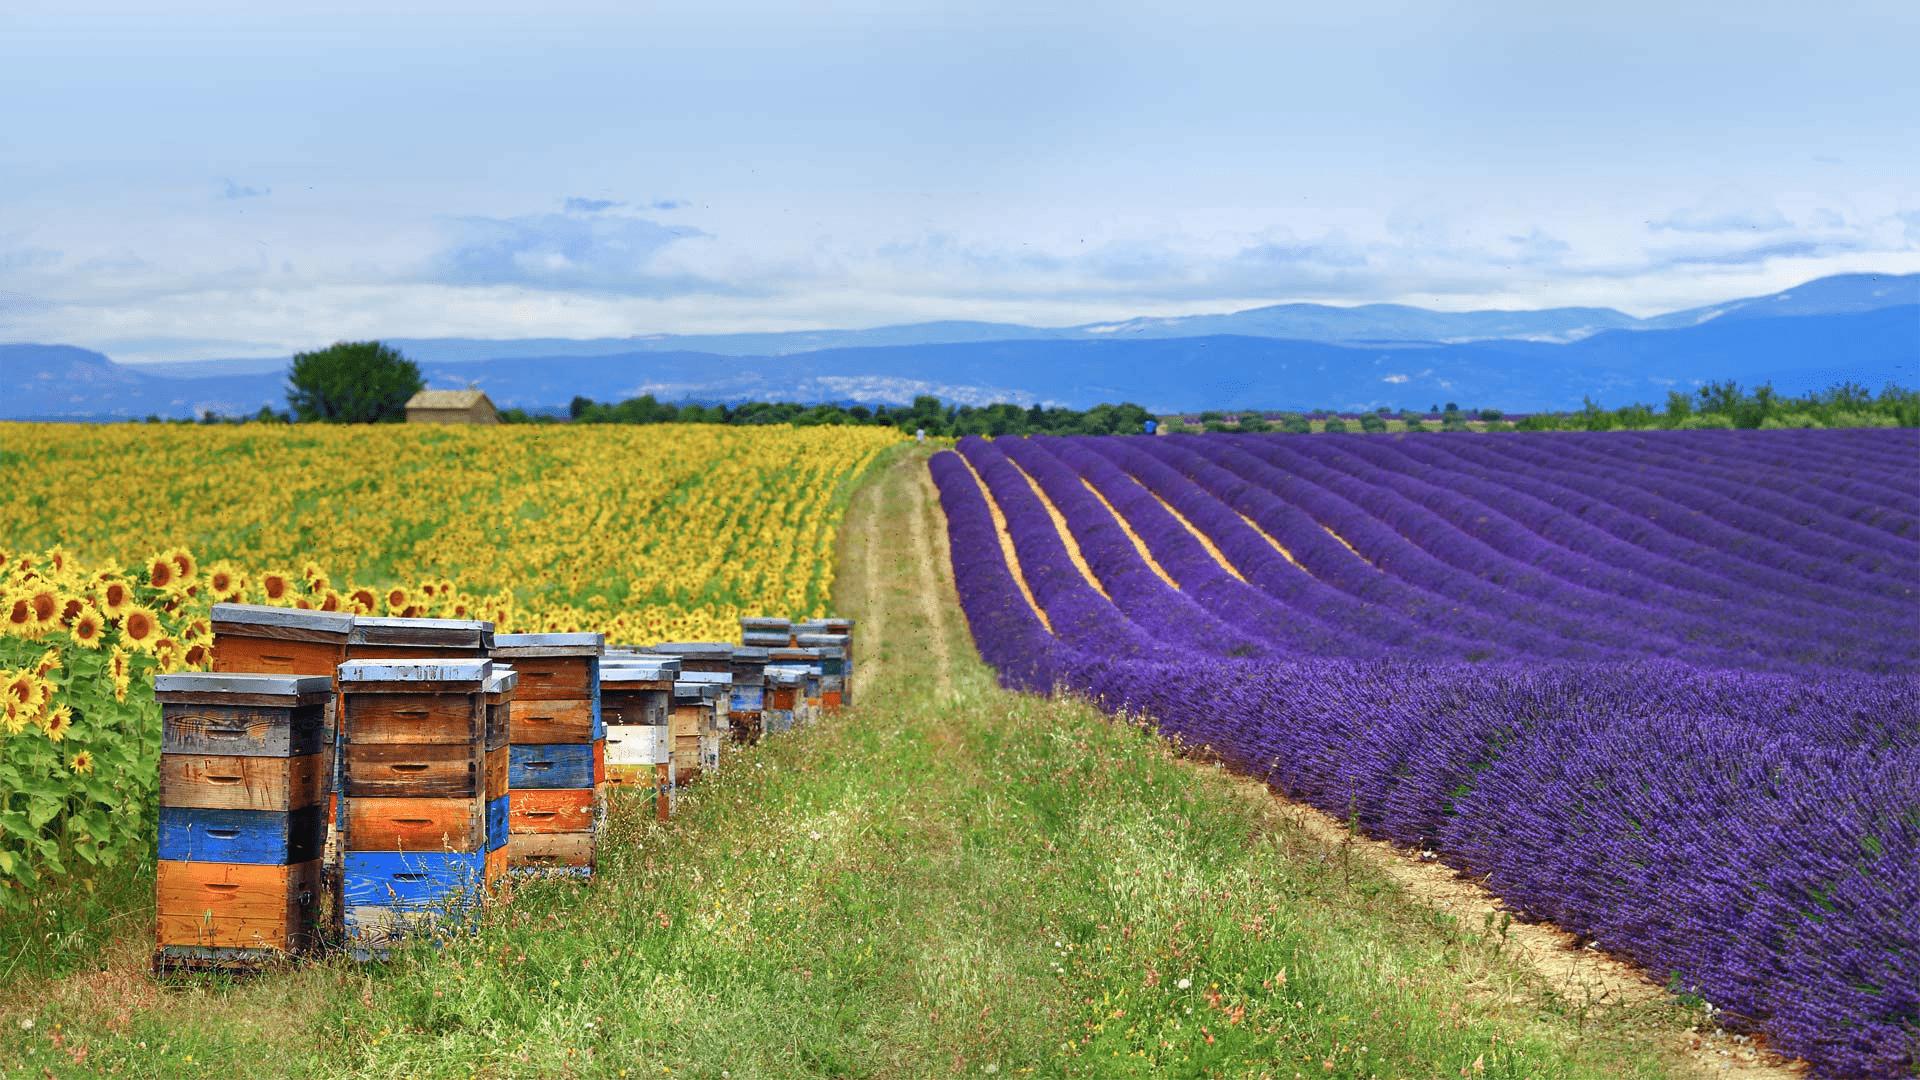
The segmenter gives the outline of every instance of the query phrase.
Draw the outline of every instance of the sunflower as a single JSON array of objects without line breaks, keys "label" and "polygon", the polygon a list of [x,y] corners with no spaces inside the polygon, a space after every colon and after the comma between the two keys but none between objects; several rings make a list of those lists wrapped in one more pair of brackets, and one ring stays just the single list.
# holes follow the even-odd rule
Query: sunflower
[{"label": "sunflower", "polygon": [[30,716],[37,712],[46,699],[50,689],[28,669],[4,673],[4,682],[0,684],[0,692],[11,706],[16,707],[22,713]]},{"label": "sunflower", "polygon": [[350,600],[355,612],[361,614],[372,614],[377,608],[380,598],[370,589],[362,587],[353,590],[350,596]]},{"label": "sunflower", "polygon": [[46,552],[46,558],[49,566],[57,573],[64,573],[73,558],[63,547],[57,545]]},{"label": "sunflower", "polygon": [[57,591],[50,586],[41,585],[35,588],[28,595],[37,625],[44,628],[55,621],[63,606],[63,600]]},{"label": "sunflower", "polygon": [[219,563],[209,568],[207,581],[208,589],[219,600],[233,600],[244,590],[245,584],[243,576],[231,566],[225,563]]},{"label": "sunflower", "polygon": [[38,625],[31,599],[25,594],[7,597],[5,624],[6,632],[16,635],[23,635],[37,629]]},{"label": "sunflower", "polygon": [[183,637],[196,640],[203,640],[211,638],[212,634],[211,624],[206,617],[197,616],[189,621],[183,632]]},{"label": "sunflower", "polygon": [[121,628],[123,641],[133,649],[144,652],[151,652],[155,642],[160,635],[160,626],[158,616],[153,612],[144,608],[136,607],[129,610],[122,621]]},{"label": "sunflower", "polygon": [[327,589],[321,597],[318,610],[333,612],[342,610],[343,604],[343,599],[339,593],[331,589]]},{"label": "sunflower", "polygon": [[180,577],[178,567],[167,555],[156,555],[148,561],[148,582],[154,589],[166,589],[175,583]]},{"label": "sunflower", "polygon": [[209,664],[211,659],[208,647],[203,644],[196,643],[188,647],[183,658],[183,663],[185,667],[197,670],[204,670]]},{"label": "sunflower", "polygon": [[302,566],[301,575],[307,585],[309,592],[317,594],[326,591],[329,587],[329,580],[324,570],[314,562],[309,561]]},{"label": "sunflower", "polygon": [[179,643],[171,637],[162,636],[154,640],[152,651],[162,672],[170,674],[179,669],[182,653]]},{"label": "sunflower", "polygon": [[131,660],[131,655],[124,647],[116,646],[110,653],[108,658],[107,671],[110,677],[115,680],[125,680],[130,678]]},{"label": "sunflower", "polygon": [[71,707],[62,704],[48,712],[43,722],[45,732],[50,740],[55,742],[62,741],[71,729],[73,720]]},{"label": "sunflower", "polygon": [[71,623],[71,634],[75,642],[82,647],[96,650],[100,647],[105,627],[104,619],[99,612],[91,608],[86,608]]},{"label": "sunflower", "polygon": [[58,621],[64,626],[71,627],[73,620],[88,606],[83,598],[76,596],[68,596],[63,599]]},{"label": "sunflower", "polygon": [[388,609],[396,612],[408,606],[409,596],[405,588],[397,586],[388,591],[385,598]]},{"label": "sunflower", "polygon": [[115,701],[123,704],[126,700],[130,687],[130,679],[124,678],[116,678],[113,682]]},{"label": "sunflower", "polygon": [[118,616],[126,612],[134,603],[133,589],[125,582],[117,580],[108,580],[100,586],[98,593],[102,607],[111,615]]},{"label": "sunflower", "polygon": [[61,669],[63,665],[61,655],[57,649],[48,649],[39,659],[33,670],[36,677],[44,680],[52,672]]},{"label": "sunflower", "polygon": [[191,581],[195,577],[197,570],[197,565],[192,555],[185,548],[176,548],[171,551],[166,556],[174,565],[178,572],[178,579],[183,582]]},{"label": "sunflower", "polygon": [[262,575],[261,580],[262,591],[267,601],[271,603],[276,603],[285,599],[292,587],[288,577],[283,573],[270,571]]},{"label": "sunflower", "polygon": [[80,750],[69,759],[69,767],[74,773],[83,774],[90,774],[93,770],[94,764],[90,751]]},{"label": "sunflower", "polygon": [[9,735],[18,735],[29,723],[27,713],[9,696],[0,698],[0,730]]}]

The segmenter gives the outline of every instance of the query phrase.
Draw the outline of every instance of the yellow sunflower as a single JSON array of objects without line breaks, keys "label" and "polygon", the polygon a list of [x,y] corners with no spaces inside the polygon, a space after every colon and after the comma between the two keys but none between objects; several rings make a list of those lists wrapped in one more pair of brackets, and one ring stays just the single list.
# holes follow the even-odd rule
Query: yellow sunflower
[{"label": "yellow sunflower", "polygon": [[0,730],[9,736],[19,734],[27,725],[29,721],[25,711],[9,696],[0,698]]},{"label": "yellow sunflower", "polygon": [[28,595],[37,625],[44,628],[55,622],[63,606],[63,600],[57,591],[51,586],[42,585],[34,588]]},{"label": "yellow sunflower", "polygon": [[287,597],[291,589],[291,583],[287,575],[280,572],[271,571],[262,575],[261,580],[262,591],[268,603],[279,603]]},{"label": "yellow sunflower", "polygon": [[71,730],[73,721],[71,708],[65,705],[61,705],[48,712],[43,722],[45,732],[50,740],[56,742],[62,741]]},{"label": "yellow sunflower", "polygon": [[405,588],[397,586],[388,591],[385,598],[388,609],[396,613],[408,606],[409,602],[409,594]]},{"label": "yellow sunflower", "polygon": [[331,589],[327,589],[322,596],[318,606],[318,610],[333,612],[343,610],[343,599],[339,593]]},{"label": "yellow sunflower", "polygon": [[15,706],[24,714],[30,716],[36,713],[43,704],[50,689],[29,670],[4,672],[4,682],[0,682],[0,692],[10,704]]},{"label": "yellow sunflower", "polygon": [[71,555],[62,547],[57,545],[46,552],[46,559],[49,566],[57,573],[64,573],[71,561]]},{"label": "yellow sunflower", "polygon": [[218,563],[209,568],[207,582],[209,590],[218,600],[232,600],[244,589],[244,579],[235,568],[225,563]]},{"label": "yellow sunflower", "polygon": [[372,614],[377,608],[380,598],[370,589],[362,587],[354,589],[350,595],[351,603],[354,611],[359,614]]},{"label": "yellow sunflower", "polygon": [[150,653],[161,633],[159,619],[155,613],[145,608],[135,607],[126,612],[121,624],[122,638],[126,645],[135,650]]},{"label": "yellow sunflower", "polygon": [[131,655],[124,647],[116,646],[109,655],[107,668],[109,676],[117,681],[130,679],[131,669]]},{"label": "yellow sunflower", "polygon": [[56,649],[48,649],[41,656],[33,669],[35,676],[43,680],[52,672],[63,668],[60,652]]},{"label": "yellow sunflower", "polygon": [[93,770],[94,764],[90,751],[80,750],[69,759],[69,767],[74,773],[83,774],[90,774]]},{"label": "yellow sunflower", "polygon": [[171,637],[161,636],[153,642],[152,652],[156,659],[162,672],[170,674],[179,669],[182,656],[182,650],[178,642]]},{"label": "yellow sunflower", "polygon": [[152,557],[148,562],[148,582],[154,589],[166,589],[173,585],[180,577],[179,569],[170,557],[163,554]]},{"label": "yellow sunflower", "polygon": [[72,621],[71,634],[75,642],[82,647],[96,650],[101,646],[105,628],[105,621],[98,611],[88,608]]},{"label": "yellow sunflower", "polygon": [[117,616],[122,615],[134,605],[134,595],[132,587],[126,582],[118,580],[108,580],[99,587],[98,594],[101,605],[110,615]]},{"label": "yellow sunflower", "polygon": [[30,633],[38,628],[38,624],[30,597],[23,594],[7,597],[5,608],[5,631],[11,635],[23,636]]},{"label": "yellow sunflower", "polygon": [[183,582],[194,580],[197,570],[197,565],[192,555],[185,548],[176,548],[171,551],[166,556],[174,565],[178,573],[178,579]]},{"label": "yellow sunflower", "polygon": [[183,665],[187,668],[198,670],[205,670],[211,663],[211,653],[205,644],[194,643],[188,647],[183,657]]},{"label": "yellow sunflower", "polygon": [[318,593],[326,591],[329,587],[329,579],[323,569],[314,562],[309,561],[302,566],[301,575],[307,585],[309,592]]}]

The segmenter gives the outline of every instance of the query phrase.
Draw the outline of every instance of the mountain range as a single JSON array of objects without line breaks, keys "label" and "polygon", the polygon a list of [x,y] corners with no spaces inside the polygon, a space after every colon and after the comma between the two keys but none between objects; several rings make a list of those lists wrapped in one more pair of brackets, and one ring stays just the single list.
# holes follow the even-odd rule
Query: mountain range
[{"label": "mountain range", "polygon": [[[557,409],[577,395],[610,401],[650,392],[664,400],[778,400],[900,403],[924,392],[956,402],[1088,405],[1128,399],[1165,412],[1216,408],[1423,408],[1446,400],[1519,412],[1577,407],[1586,396],[1608,405],[1663,400],[1667,391],[1727,378],[1798,394],[1842,381],[1920,385],[1920,275],[1854,274],[1818,279],[1786,291],[1641,319],[1605,308],[1448,312],[1398,305],[1275,305],[1226,314],[1134,319],[1057,329],[981,322],[935,322],[865,329],[593,339],[385,339],[419,364],[431,387],[480,386],[502,408]],[[0,402],[0,418],[232,415],[283,406],[286,358],[225,359],[149,365],[120,365],[95,352],[64,345],[0,345],[0,370],[9,391]]]}]

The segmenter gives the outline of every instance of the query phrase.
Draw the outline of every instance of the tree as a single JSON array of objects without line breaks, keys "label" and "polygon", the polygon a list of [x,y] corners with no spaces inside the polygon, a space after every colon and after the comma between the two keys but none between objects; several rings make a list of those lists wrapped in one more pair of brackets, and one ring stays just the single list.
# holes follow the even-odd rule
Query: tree
[{"label": "tree", "polygon": [[1373,433],[1383,432],[1387,430],[1387,421],[1378,413],[1367,413],[1360,416],[1359,423],[1361,428],[1364,432]]},{"label": "tree", "polygon": [[403,420],[406,401],[425,386],[417,365],[393,349],[377,341],[337,343],[325,349],[295,354],[289,375],[287,393],[288,404],[298,420],[343,423],[364,423]]},{"label": "tree", "polygon": [[1345,433],[1349,430],[1346,421],[1338,415],[1333,415],[1328,417],[1323,426],[1323,432],[1328,433]]},{"label": "tree", "polygon": [[1241,413],[1238,420],[1238,430],[1245,433],[1264,433],[1271,431],[1271,426],[1263,414],[1257,411]]}]

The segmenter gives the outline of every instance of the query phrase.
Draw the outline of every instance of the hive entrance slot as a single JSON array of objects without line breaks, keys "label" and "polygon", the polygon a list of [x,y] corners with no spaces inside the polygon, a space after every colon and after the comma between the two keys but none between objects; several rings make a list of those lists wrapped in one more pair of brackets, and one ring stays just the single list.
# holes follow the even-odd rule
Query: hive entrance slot
[{"label": "hive entrance slot", "polygon": [[211,828],[207,830],[209,836],[219,839],[231,839],[236,838],[239,834],[239,830],[235,828]]}]

